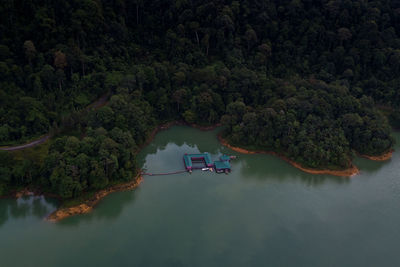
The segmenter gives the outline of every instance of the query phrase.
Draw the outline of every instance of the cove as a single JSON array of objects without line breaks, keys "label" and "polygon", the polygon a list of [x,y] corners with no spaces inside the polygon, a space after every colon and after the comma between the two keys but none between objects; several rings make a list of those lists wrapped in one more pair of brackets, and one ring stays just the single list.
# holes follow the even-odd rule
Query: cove
[{"label": "cove", "polygon": [[[209,152],[213,159],[224,153],[239,156],[232,163],[232,171],[229,175],[198,171],[168,176],[146,176],[140,186],[132,191],[114,193],[104,198],[91,213],[68,218],[57,223],[47,222],[43,219],[59,205],[54,200],[41,197],[27,197],[20,199],[0,199],[0,266],[268,266],[400,266],[398,243],[400,239],[400,157],[398,144],[391,160],[384,162],[375,162],[359,157],[353,162],[360,168],[360,174],[351,178],[306,174],[278,158],[270,155],[254,154],[246,155],[237,153],[221,145],[217,139],[218,129],[206,132],[183,126],[175,126],[167,130],[159,132],[151,143],[142,150],[137,159],[140,165],[149,172],[156,173],[183,170],[182,154],[187,153]],[[399,144],[400,136],[397,132],[395,136]]]}]

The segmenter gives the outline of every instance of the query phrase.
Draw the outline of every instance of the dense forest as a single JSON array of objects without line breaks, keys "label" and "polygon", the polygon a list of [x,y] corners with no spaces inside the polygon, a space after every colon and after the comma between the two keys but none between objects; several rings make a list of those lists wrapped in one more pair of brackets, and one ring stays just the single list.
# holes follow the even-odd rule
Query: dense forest
[{"label": "dense forest", "polygon": [[[21,158],[13,153],[0,151],[0,195],[6,193],[9,188],[33,184],[66,198],[78,196],[85,191],[102,188],[114,182],[130,179],[136,175],[135,154],[139,146],[144,143],[149,132],[160,122],[174,120],[207,125],[221,122],[225,125],[224,136],[234,144],[277,151],[311,168],[345,168],[349,165],[354,152],[371,155],[380,155],[393,147],[390,124],[400,128],[400,2],[387,0],[376,1],[352,0],[249,0],[241,1],[181,0],[177,1],[75,0],[68,1],[0,0],[0,145],[12,145],[28,141],[49,132],[54,136],[42,160]],[[98,109],[85,109],[91,102],[105,94],[112,95],[107,105]]]}]

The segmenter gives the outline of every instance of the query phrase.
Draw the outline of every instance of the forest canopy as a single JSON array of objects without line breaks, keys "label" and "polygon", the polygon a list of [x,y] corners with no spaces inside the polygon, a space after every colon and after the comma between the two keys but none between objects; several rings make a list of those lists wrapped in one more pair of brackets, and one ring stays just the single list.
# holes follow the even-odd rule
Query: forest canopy
[{"label": "forest canopy", "polygon": [[[235,145],[274,150],[311,168],[347,168],[355,152],[370,155],[379,155],[391,149],[394,142],[388,120],[381,111],[386,114],[394,126],[400,126],[400,25],[400,3],[396,1],[329,0],[203,1],[193,0],[174,1],[76,0],[68,1],[4,0],[0,7],[0,145],[11,145],[28,141],[49,132],[55,135],[43,161],[19,158],[12,153],[0,152],[0,193],[13,186],[36,184],[66,198],[78,196],[84,191],[106,187],[110,182],[133,178],[137,170],[134,156],[138,147],[144,143],[149,132],[161,121],[179,120],[206,125],[222,122],[225,126],[224,136]],[[111,96],[107,105],[98,109],[86,109],[88,105],[103,95]],[[87,162],[81,167],[78,162]]]}]

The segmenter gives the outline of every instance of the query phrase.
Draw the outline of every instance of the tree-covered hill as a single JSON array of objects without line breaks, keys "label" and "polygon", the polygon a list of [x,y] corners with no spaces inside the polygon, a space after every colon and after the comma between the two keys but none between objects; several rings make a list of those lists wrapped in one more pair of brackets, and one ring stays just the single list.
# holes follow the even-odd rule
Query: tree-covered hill
[{"label": "tree-covered hill", "polygon": [[[12,154],[3,155],[0,183],[8,186],[28,184],[41,175],[50,176],[54,182],[68,176],[68,181],[79,183],[82,190],[65,193],[57,191],[62,187],[46,184],[51,190],[65,196],[79,195],[81,191],[91,189],[88,179],[90,171],[71,174],[69,166],[76,171],[74,156],[84,154],[100,165],[92,167],[103,172],[106,181],[118,180],[122,171],[110,174],[108,161],[99,159],[103,140],[116,142],[111,146],[130,150],[143,143],[146,135],[157,122],[181,118],[189,123],[214,124],[222,120],[227,126],[225,136],[236,144],[276,150],[309,167],[347,167],[354,151],[372,156],[389,150],[393,144],[387,120],[375,107],[383,108],[395,125],[400,126],[400,23],[400,1],[329,0],[275,0],[219,1],[203,0],[155,1],[97,0],[45,1],[0,0],[0,144],[7,145],[25,141],[48,132],[64,133],[73,130],[78,131],[77,139],[66,137],[63,144],[75,144],[76,154],[71,154],[62,145],[50,148],[48,159],[53,163],[15,163]],[[82,110],[92,101],[105,93],[116,94],[108,106],[81,116]],[[123,165],[133,161],[126,153],[113,148],[113,166],[128,171]],[[86,155],[81,148],[88,139],[101,140]],[[36,165],[34,174],[21,171],[22,166]],[[128,146],[114,133],[132,138]]]}]

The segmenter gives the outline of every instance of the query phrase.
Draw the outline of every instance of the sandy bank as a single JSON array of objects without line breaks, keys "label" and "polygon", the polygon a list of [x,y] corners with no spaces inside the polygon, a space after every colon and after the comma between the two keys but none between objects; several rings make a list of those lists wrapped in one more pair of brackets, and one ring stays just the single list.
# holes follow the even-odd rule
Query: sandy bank
[{"label": "sandy bank", "polygon": [[80,204],[75,206],[64,208],[59,209],[50,214],[46,219],[47,220],[52,222],[56,222],[71,216],[88,213],[100,202],[100,200],[111,193],[116,192],[131,190],[135,188],[142,182],[143,178],[141,176],[133,181],[127,183],[115,185],[105,189],[99,191],[95,193],[92,197]]},{"label": "sandy bank", "polygon": [[394,151],[392,150],[389,151],[379,156],[372,156],[359,154],[359,156],[365,158],[375,161],[385,161],[391,159],[392,155]]},{"label": "sandy bank", "polygon": [[313,174],[325,174],[344,177],[347,177],[355,175],[359,173],[359,171],[357,167],[353,165],[350,168],[342,170],[316,169],[307,168],[300,165],[299,163],[295,162],[284,156],[272,151],[253,151],[247,150],[243,148],[233,146],[229,144],[226,140],[221,137],[221,135],[218,135],[218,138],[221,144],[237,152],[244,154],[268,154],[276,156],[284,160],[293,166],[305,172]]}]

